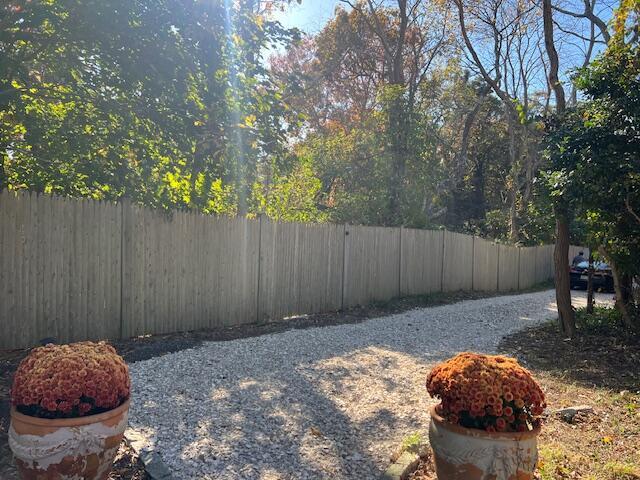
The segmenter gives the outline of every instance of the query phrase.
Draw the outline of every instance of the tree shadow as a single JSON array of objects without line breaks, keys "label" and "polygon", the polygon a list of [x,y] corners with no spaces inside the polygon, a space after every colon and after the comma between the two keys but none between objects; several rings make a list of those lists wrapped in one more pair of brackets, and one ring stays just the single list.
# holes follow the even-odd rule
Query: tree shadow
[{"label": "tree shadow", "polygon": [[[359,434],[363,426],[352,420],[311,381],[308,372],[292,369],[287,377],[275,376],[267,372],[238,378],[228,377],[212,384],[206,398],[195,396],[177,382],[170,395],[172,421],[155,426],[154,441],[157,450],[172,471],[180,478],[298,479],[303,478],[368,478],[379,469]],[[134,428],[165,413],[166,401],[146,404],[140,411],[145,413],[136,421],[131,421]],[[391,411],[383,411],[377,419],[366,419],[380,428],[380,433],[384,436],[384,425],[392,425],[396,419]],[[169,435],[177,440],[170,445],[162,439]]]},{"label": "tree shadow", "polygon": [[546,371],[556,376],[570,380],[588,387],[597,387],[618,390],[637,390],[640,385],[640,337],[619,335],[614,332],[593,333],[578,330],[577,337],[571,340],[564,339],[558,330],[556,323],[550,322],[544,325],[528,329],[503,338],[499,346],[500,351],[515,356],[528,368]]},{"label": "tree shadow", "polygon": [[[467,350],[492,350],[505,329],[513,329],[548,318],[548,311],[524,312],[522,319],[513,313],[513,300],[495,300],[492,305],[469,305],[456,311],[433,309],[419,315],[409,312],[364,323],[302,331],[298,330],[229,342],[209,342],[196,349],[183,351],[131,365],[139,403],[133,406],[132,427],[139,428],[149,424],[155,427],[158,452],[180,478],[300,479],[305,478],[376,478],[388,465],[389,459],[408,434],[427,431],[429,399],[423,384],[432,364],[456,353],[452,344]],[[479,308],[490,311],[503,321],[493,321],[477,313]],[[503,320],[513,317],[513,324]]]}]

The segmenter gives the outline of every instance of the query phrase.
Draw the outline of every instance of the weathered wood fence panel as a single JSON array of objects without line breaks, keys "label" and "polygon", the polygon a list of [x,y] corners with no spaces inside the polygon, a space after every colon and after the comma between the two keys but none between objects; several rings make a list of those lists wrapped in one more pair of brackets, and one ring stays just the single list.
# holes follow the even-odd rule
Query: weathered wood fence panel
[{"label": "weathered wood fence panel", "polygon": [[[215,221],[205,216],[198,216],[206,228],[202,238],[202,261],[205,266],[205,277],[202,285],[204,289],[202,295],[207,297],[206,302],[209,319],[208,327],[240,325],[255,322],[257,317],[258,279],[259,265],[260,221],[241,218],[216,218]],[[206,317],[202,322],[206,323]]]},{"label": "weathered wood fence panel", "polygon": [[553,277],[553,250],[548,248],[550,246],[537,246],[535,253],[536,257],[535,278],[535,283],[541,283]]},{"label": "weathered wood fence panel", "polygon": [[415,295],[426,294],[442,290],[442,275],[444,244],[444,231],[409,229],[401,229],[401,278],[400,295]]},{"label": "weathered wood fence panel", "polygon": [[75,199],[66,199],[32,193],[4,193],[0,194],[0,348],[11,348],[32,344],[39,339],[51,337],[64,341],[120,337],[120,295],[121,209],[117,204]]},{"label": "weathered wood fence panel", "polygon": [[536,284],[536,253],[537,247],[520,247],[519,264],[519,289],[527,289]]},{"label": "weathered wood fence panel", "polygon": [[261,222],[260,247],[260,267],[259,320],[265,321],[297,314],[337,311],[342,307],[342,291],[345,227],[341,225],[323,224],[277,223],[263,218]]},{"label": "weathered wood fence panel", "polygon": [[344,273],[343,307],[364,305],[373,301],[383,301],[399,296],[400,270],[400,229],[377,227],[355,226],[345,226],[345,250]]},{"label": "weathered wood fence panel", "polygon": [[499,245],[498,272],[498,289],[500,292],[515,291],[519,289],[519,257],[521,249],[513,246],[503,245]]},{"label": "weathered wood fence panel", "polygon": [[[528,288],[553,276],[553,246],[519,248],[497,244],[454,232],[325,224],[301,224],[207,216],[183,211],[161,212],[127,202],[113,203],[5,191],[0,194],[0,349],[30,346],[49,336],[63,342],[87,339],[117,338],[259,322],[299,314],[325,312],[400,296],[459,290],[509,291]],[[589,250],[574,246],[570,248],[569,261],[582,249],[587,256]]]},{"label": "weathered wood fence panel", "polygon": [[153,333],[162,333],[234,325],[255,322],[257,313],[258,277],[259,222],[245,219],[219,218],[215,219],[195,213],[185,212],[162,213],[131,205],[125,215],[125,229],[123,281],[122,328],[124,337]]},{"label": "weathered wood fence panel", "polygon": [[477,291],[486,291],[490,292],[497,291],[498,287],[498,278],[499,246],[492,242],[476,237],[473,242],[474,249],[473,258],[473,289]]},{"label": "weathered wood fence panel", "polygon": [[472,290],[473,286],[473,237],[458,233],[445,231],[444,244],[443,273],[443,291],[447,292],[461,290]]}]

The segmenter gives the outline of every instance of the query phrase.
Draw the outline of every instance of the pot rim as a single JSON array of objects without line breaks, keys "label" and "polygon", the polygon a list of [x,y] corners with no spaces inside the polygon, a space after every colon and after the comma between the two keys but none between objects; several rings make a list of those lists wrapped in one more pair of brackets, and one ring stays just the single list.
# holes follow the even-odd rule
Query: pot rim
[{"label": "pot rim", "polygon": [[485,437],[494,440],[501,440],[518,441],[537,437],[541,431],[541,426],[538,426],[532,430],[524,432],[488,432],[484,430],[469,428],[453,424],[449,422],[436,412],[436,405],[432,405],[429,409],[429,413],[432,421],[440,427],[452,432],[466,436],[479,437]]},{"label": "pot rim", "polygon": [[11,418],[26,424],[50,427],[74,427],[103,422],[118,416],[128,409],[131,401],[131,396],[126,401],[116,408],[97,414],[79,417],[69,418],[61,418],[49,419],[25,415],[17,411],[16,407],[12,405],[10,412]]}]

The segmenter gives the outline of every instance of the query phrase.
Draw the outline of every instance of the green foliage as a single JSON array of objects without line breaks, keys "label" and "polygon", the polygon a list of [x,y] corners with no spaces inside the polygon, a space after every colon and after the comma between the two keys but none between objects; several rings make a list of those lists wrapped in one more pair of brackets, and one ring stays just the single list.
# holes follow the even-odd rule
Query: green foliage
[{"label": "green foliage", "polygon": [[[485,92],[485,85],[465,72],[447,25],[448,12],[439,2],[420,2],[404,38],[398,38],[399,11],[384,6],[365,16],[368,9],[337,10],[333,19],[315,36],[303,38],[272,20],[267,11],[288,1],[161,0],[151,3],[141,0],[10,0],[0,11],[0,187],[106,199],[125,197],[158,208],[187,208],[218,215],[263,214],[278,219],[447,228],[501,239],[509,238],[510,204],[516,205],[521,242],[531,244],[550,241],[553,224],[549,200],[576,190],[574,163],[558,164],[548,174],[557,188],[542,192],[538,184],[522,189],[535,173],[522,168],[526,154],[536,155],[539,141],[535,100],[517,104],[520,158],[515,166],[509,163],[507,116],[498,98]],[[602,101],[580,128],[600,128],[603,133],[614,124],[607,101]],[[566,203],[586,212],[583,224],[616,224],[612,216],[578,205],[570,193]],[[619,63],[619,69],[601,68],[620,76],[617,94],[635,86],[636,78]],[[556,142],[568,160],[576,143],[564,145],[566,134],[577,129],[561,123]],[[400,62],[390,62],[382,37],[390,43],[403,40]],[[464,156],[460,134],[469,113],[477,109]],[[580,84],[599,95],[595,82],[604,75],[596,72]],[[637,201],[637,176],[625,185],[632,203]],[[265,55],[284,45],[286,52],[267,61]],[[615,254],[630,257],[634,253],[630,247]],[[614,235],[606,241],[620,245]]]},{"label": "green foliage", "polygon": [[357,223],[377,225],[384,225],[387,214],[389,166],[380,143],[380,138],[377,134],[379,126],[372,119],[361,127],[348,130],[341,128],[332,128],[325,134],[310,135],[299,147],[300,155],[311,161],[319,173],[325,204],[330,212],[332,221],[342,223]]},{"label": "green foliage", "polygon": [[402,446],[402,451],[404,451],[416,454],[420,452],[421,448],[425,443],[421,433],[419,432],[414,432],[408,436],[403,439]]},{"label": "green foliage", "polygon": [[[586,100],[550,125],[550,133],[547,138],[547,150],[551,165],[545,176],[557,207],[576,212],[581,216],[590,244],[603,246],[608,261],[616,266],[622,275],[635,276],[640,275],[640,204],[640,136],[637,129],[640,124],[640,45],[638,38],[620,26],[605,52],[579,73],[576,83],[584,92]],[[636,24],[640,7],[637,2],[625,1],[617,13],[618,25]]]},{"label": "green foliage", "polygon": [[151,4],[138,0],[12,0],[0,10],[0,167],[0,186],[66,195],[113,199],[125,196],[158,208],[190,208],[216,214],[246,213],[254,183],[262,181],[269,158],[281,156],[287,148],[287,132],[298,124],[299,118],[283,100],[281,90],[263,64],[265,50],[296,38],[298,32],[286,30],[266,16],[259,1],[243,0],[238,2],[182,0],[162,0]]},{"label": "green foliage", "polygon": [[582,331],[597,334],[610,334],[622,329],[622,319],[619,311],[613,307],[595,306],[592,314],[588,313],[586,307],[580,308],[576,310],[576,324]]},{"label": "green foliage", "polygon": [[256,204],[253,210],[257,213],[265,213],[268,217],[278,220],[301,222],[321,222],[326,221],[327,217],[318,207],[322,184],[313,171],[312,164],[308,161],[302,161],[294,166],[293,170],[287,175],[274,174],[270,183],[255,182],[252,197]]}]

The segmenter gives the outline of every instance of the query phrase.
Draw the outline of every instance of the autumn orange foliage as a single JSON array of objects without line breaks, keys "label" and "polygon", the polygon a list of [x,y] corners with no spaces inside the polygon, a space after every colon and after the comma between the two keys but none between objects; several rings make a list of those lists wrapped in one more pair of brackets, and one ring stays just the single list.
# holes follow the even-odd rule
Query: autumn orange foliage
[{"label": "autumn orange foliage", "polygon": [[15,375],[11,392],[12,403],[20,412],[28,415],[46,418],[70,418],[94,414],[113,409],[125,402],[130,396],[130,381],[128,367],[112,346],[105,343],[80,342],[66,345],[52,345],[36,348],[20,363]]},{"label": "autumn orange foliage", "polygon": [[429,395],[442,401],[437,407],[437,412],[450,422],[469,428],[477,428],[492,432],[498,431],[507,432],[527,431],[536,427],[539,422],[537,417],[541,415],[546,405],[543,392],[528,370],[521,367],[515,359],[507,357],[469,353],[462,353],[436,366],[428,375],[426,384]]}]

